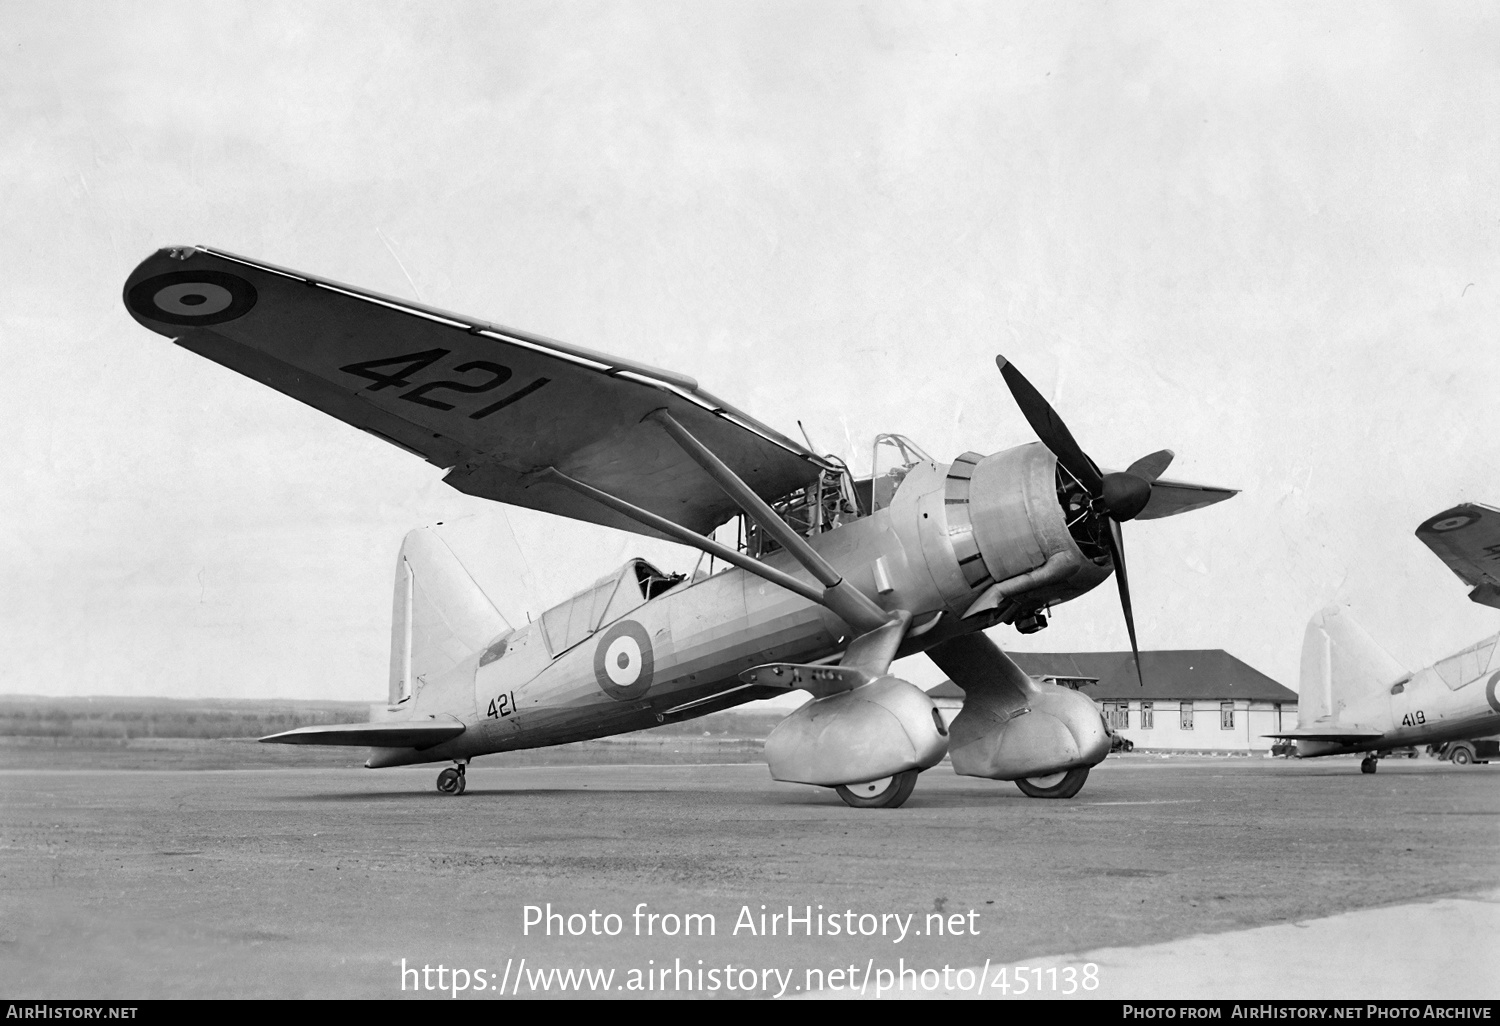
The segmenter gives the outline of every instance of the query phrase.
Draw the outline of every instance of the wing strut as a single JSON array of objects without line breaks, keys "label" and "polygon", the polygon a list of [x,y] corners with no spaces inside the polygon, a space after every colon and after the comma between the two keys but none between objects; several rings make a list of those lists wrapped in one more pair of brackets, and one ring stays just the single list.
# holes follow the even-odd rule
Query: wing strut
[{"label": "wing strut", "polygon": [[845,581],[835,569],[777,515],[771,507],[665,409],[660,408],[647,415],[666,431],[690,457],[704,469],[736,503],[824,586],[819,602],[861,632],[871,631],[892,619],[892,615],[883,610],[866,595]]},{"label": "wing strut", "polygon": [[824,592],[806,582],[767,565],[759,560],[742,553],[567,475],[553,467],[546,467],[537,475],[564,485],[598,502],[685,544],[699,549],[816,603],[824,604]]}]

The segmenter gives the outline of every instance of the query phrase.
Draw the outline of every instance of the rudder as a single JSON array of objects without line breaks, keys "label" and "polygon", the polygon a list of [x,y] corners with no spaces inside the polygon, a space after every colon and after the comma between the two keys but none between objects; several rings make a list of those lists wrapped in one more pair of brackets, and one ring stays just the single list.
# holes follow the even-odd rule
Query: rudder
[{"label": "rudder", "polygon": [[1305,634],[1302,652],[1298,704],[1299,725],[1309,726],[1319,722],[1338,721],[1344,708],[1353,698],[1381,691],[1408,675],[1408,671],[1373,640],[1345,607],[1328,606],[1310,619]]},{"label": "rudder", "polygon": [[429,528],[418,528],[405,535],[397,562],[393,600],[391,659],[388,702],[394,706],[412,697],[423,684],[451,669],[475,651],[511,628],[446,544]]}]

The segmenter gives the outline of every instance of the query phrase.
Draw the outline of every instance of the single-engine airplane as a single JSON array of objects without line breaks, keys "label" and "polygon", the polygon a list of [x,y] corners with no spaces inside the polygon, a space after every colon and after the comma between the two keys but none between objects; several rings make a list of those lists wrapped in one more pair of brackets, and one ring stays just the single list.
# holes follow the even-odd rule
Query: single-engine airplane
[{"label": "single-engine airplane", "polygon": [[[982,630],[1004,622],[1025,633],[1045,627],[1048,609],[1116,576],[1133,649],[1136,645],[1120,523],[1179,514],[1231,497],[1233,490],[1163,480],[1171,451],[1148,454],[1123,472],[1103,473],[1076,443],[1057,414],[1012,364],[996,358],[1005,382],[1041,442],[939,464],[903,436],[880,435],[876,457],[891,456],[889,470],[858,481],[838,459],[818,455],[701,390],[689,377],[204,247],[163,249],[145,260],[125,282],[124,305],[140,323],[191,350],[414,453],[446,470],[445,483],[471,495],[690,545],[729,565],[714,574],[666,575],[637,558],[524,626],[508,625],[439,538],[420,529],[406,536],[397,564],[388,705],[373,722],[302,728],[261,739],[277,743],[369,746],[368,767],[452,761],[437,778],[440,792],[462,793],[468,760],[480,755],[563,743],[652,727],[799,689],[814,697],[775,726],[764,746],[773,778],[833,787],[851,807],[897,807],[907,799],[918,775],[950,752],[957,773],[1015,782],[1027,796],[1071,798],[1111,747],[1100,713],[1086,695],[1030,679]],[[892,660],[923,650],[966,691],[966,706],[948,727],[922,689],[889,673]],[[711,535],[738,516],[741,542],[731,547]]]},{"label": "single-engine airplane", "polygon": [[[1360,771],[1374,774],[1379,760],[1394,749],[1476,738],[1500,731],[1498,635],[1486,639],[1413,674],[1382,649],[1344,608],[1329,606],[1313,617],[1307,628],[1302,649],[1298,725],[1294,732],[1269,736],[1295,741],[1297,758],[1365,752]],[[1471,588],[1470,600],[1500,609],[1500,510],[1468,502],[1436,514],[1417,527],[1416,535]]]}]

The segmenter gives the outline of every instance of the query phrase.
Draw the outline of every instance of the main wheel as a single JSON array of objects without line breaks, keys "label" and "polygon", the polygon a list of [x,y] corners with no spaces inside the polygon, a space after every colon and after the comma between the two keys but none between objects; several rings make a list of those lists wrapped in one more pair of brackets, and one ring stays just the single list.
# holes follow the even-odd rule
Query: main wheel
[{"label": "main wheel", "polygon": [[1378,761],[1372,757],[1366,757],[1361,762],[1360,768],[1362,773],[1368,774],[1372,774],[1376,772]]},{"label": "main wheel", "polygon": [[1072,769],[1042,776],[1018,779],[1015,782],[1019,789],[1029,797],[1066,799],[1076,795],[1088,777],[1090,767],[1077,767]]},{"label": "main wheel", "polygon": [[895,808],[901,806],[912,793],[920,770],[912,769],[892,776],[857,784],[836,786],[836,790],[840,798],[848,805],[855,808]]},{"label": "main wheel", "polygon": [[1461,745],[1454,748],[1450,756],[1450,760],[1455,764],[1460,765],[1470,765],[1474,760],[1473,754],[1469,748]]},{"label": "main wheel", "polygon": [[464,777],[456,768],[450,767],[440,772],[437,779],[437,788],[441,793],[454,795],[461,794],[464,788]]}]

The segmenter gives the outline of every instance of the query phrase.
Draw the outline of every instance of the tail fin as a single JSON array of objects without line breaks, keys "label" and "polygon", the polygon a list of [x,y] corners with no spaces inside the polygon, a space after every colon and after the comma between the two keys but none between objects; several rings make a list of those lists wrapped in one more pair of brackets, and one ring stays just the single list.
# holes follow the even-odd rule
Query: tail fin
[{"label": "tail fin", "polygon": [[1304,637],[1298,702],[1299,726],[1310,726],[1319,722],[1338,722],[1342,711],[1350,699],[1387,688],[1407,675],[1407,670],[1375,642],[1346,608],[1328,606],[1310,620]]},{"label": "tail fin", "polygon": [[446,544],[429,528],[410,531],[404,540],[397,563],[393,605],[389,703],[393,706],[411,697],[423,682],[434,679],[510,628]]}]

